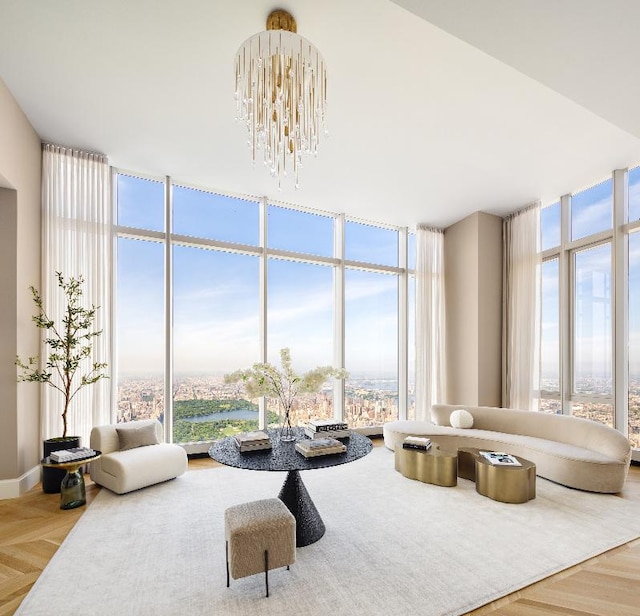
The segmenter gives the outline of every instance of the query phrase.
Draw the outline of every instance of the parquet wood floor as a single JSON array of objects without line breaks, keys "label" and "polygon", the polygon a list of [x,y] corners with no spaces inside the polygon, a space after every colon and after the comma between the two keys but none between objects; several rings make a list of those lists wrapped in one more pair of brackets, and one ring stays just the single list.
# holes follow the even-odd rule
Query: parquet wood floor
[{"label": "parquet wood floor", "polygon": [[[613,616],[638,616],[640,612],[640,538],[535,584],[470,612],[469,616]],[[64,511],[59,509],[59,494],[43,494],[39,485],[19,498],[0,501],[0,616],[12,615],[43,569],[87,507]],[[640,511],[640,467],[632,465],[625,490],[619,497],[638,501]],[[189,461],[189,470],[220,467],[210,458],[196,458]],[[87,476],[87,502],[90,503],[100,490]],[[382,445],[381,441],[373,441],[377,447]]]}]

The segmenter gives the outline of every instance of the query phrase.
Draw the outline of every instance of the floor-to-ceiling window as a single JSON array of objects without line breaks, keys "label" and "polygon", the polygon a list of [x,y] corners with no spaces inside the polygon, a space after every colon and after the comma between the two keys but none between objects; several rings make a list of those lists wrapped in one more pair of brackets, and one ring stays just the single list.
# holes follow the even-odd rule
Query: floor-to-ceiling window
[{"label": "floor-to-ceiling window", "polygon": [[300,395],[293,410],[293,421],[301,425],[313,418],[344,418],[353,427],[379,426],[390,419],[406,416],[413,401],[413,343],[406,340],[413,331],[414,311],[407,305],[413,294],[413,236],[406,230],[252,198],[221,194],[118,171],[115,175],[117,220],[116,331],[118,420],[158,417],[167,424],[167,437],[181,443],[199,443],[278,421],[276,401],[250,399],[240,385],[224,383],[224,375],[264,360],[278,365],[280,349],[290,348],[294,368],[300,373],[324,364],[345,368],[350,374],[343,385],[328,381],[317,394]]},{"label": "floor-to-ceiling window", "polygon": [[572,320],[572,370],[573,376],[571,386],[572,414],[613,426],[612,319],[611,242],[606,243],[578,250],[572,253],[572,271],[573,275],[572,296],[573,301]]},{"label": "floor-to-ceiling window", "polygon": [[640,246],[640,173],[638,169],[614,171],[611,178],[586,189],[564,197],[543,209],[541,218],[542,276],[540,375],[540,409],[549,412],[572,414],[612,426],[628,435],[635,447],[640,447],[640,370],[639,340]]},{"label": "floor-to-ceiling window", "polygon": [[176,442],[189,442],[213,439],[242,430],[258,429],[258,407],[235,388],[224,383],[222,376],[234,366],[248,366],[259,360],[258,334],[259,330],[258,305],[259,266],[257,256],[176,245],[173,249],[173,436]]},{"label": "floor-to-ceiling window", "polygon": [[119,350],[117,389],[117,409],[119,421],[154,418],[164,421],[165,402],[164,283],[164,246],[161,233],[164,227],[164,182],[121,175],[117,177],[118,210],[118,226],[144,231],[141,235],[121,233],[118,237],[116,248],[117,261],[116,274],[117,286],[116,291],[117,335]]},{"label": "floor-to-ceiling window", "polygon": [[[381,228],[355,221],[346,221],[344,233],[345,258],[350,264],[345,273],[345,351],[346,365],[352,367],[345,391],[345,419],[353,426],[378,425],[398,417],[398,277],[395,273],[399,260],[399,240],[397,230]],[[389,271],[381,271],[376,266],[389,267]]]}]

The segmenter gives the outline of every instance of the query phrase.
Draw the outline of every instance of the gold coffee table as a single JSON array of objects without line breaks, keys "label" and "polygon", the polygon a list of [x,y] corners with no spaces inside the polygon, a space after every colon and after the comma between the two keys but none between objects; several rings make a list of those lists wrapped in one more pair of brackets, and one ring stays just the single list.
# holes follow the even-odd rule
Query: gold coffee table
[{"label": "gold coffee table", "polygon": [[400,443],[395,449],[395,469],[405,477],[423,482],[446,487],[457,486],[457,454],[443,451],[433,442],[431,448],[425,451],[414,449],[404,449]]},{"label": "gold coffee table", "polygon": [[497,501],[508,503],[523,503],[535,498],[536,492],[536,468],[534,463],[518,456],[514,456],[522,466],[493,465],[479,451],[485,451],[475,448],[459,448],[458,453],[458,476],[475,482],[477,493]]}]

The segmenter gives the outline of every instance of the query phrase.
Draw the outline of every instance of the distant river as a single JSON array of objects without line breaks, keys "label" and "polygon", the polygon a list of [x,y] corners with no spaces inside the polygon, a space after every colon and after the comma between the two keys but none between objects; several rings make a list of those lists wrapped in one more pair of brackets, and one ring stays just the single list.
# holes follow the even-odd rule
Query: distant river
[{"label": "distant river", "polygon": [[187,421],[197,423],[226,420],[258,420],[258,411],[241,409],[227,411],[189,418],[186,418]]}]

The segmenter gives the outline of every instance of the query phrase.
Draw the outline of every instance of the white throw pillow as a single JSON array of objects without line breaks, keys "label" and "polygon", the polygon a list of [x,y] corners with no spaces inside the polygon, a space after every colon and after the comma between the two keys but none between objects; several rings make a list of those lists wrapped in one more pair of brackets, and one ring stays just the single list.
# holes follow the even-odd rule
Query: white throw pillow
[{"label": "white throw pillow", "polygon": [[452,412],[450,416],[450,425],[455,428],[460,428],[464,429],[471,428],[473,425],[474,419],[472,414],[466,410],[462,409],[457,409]]}]

